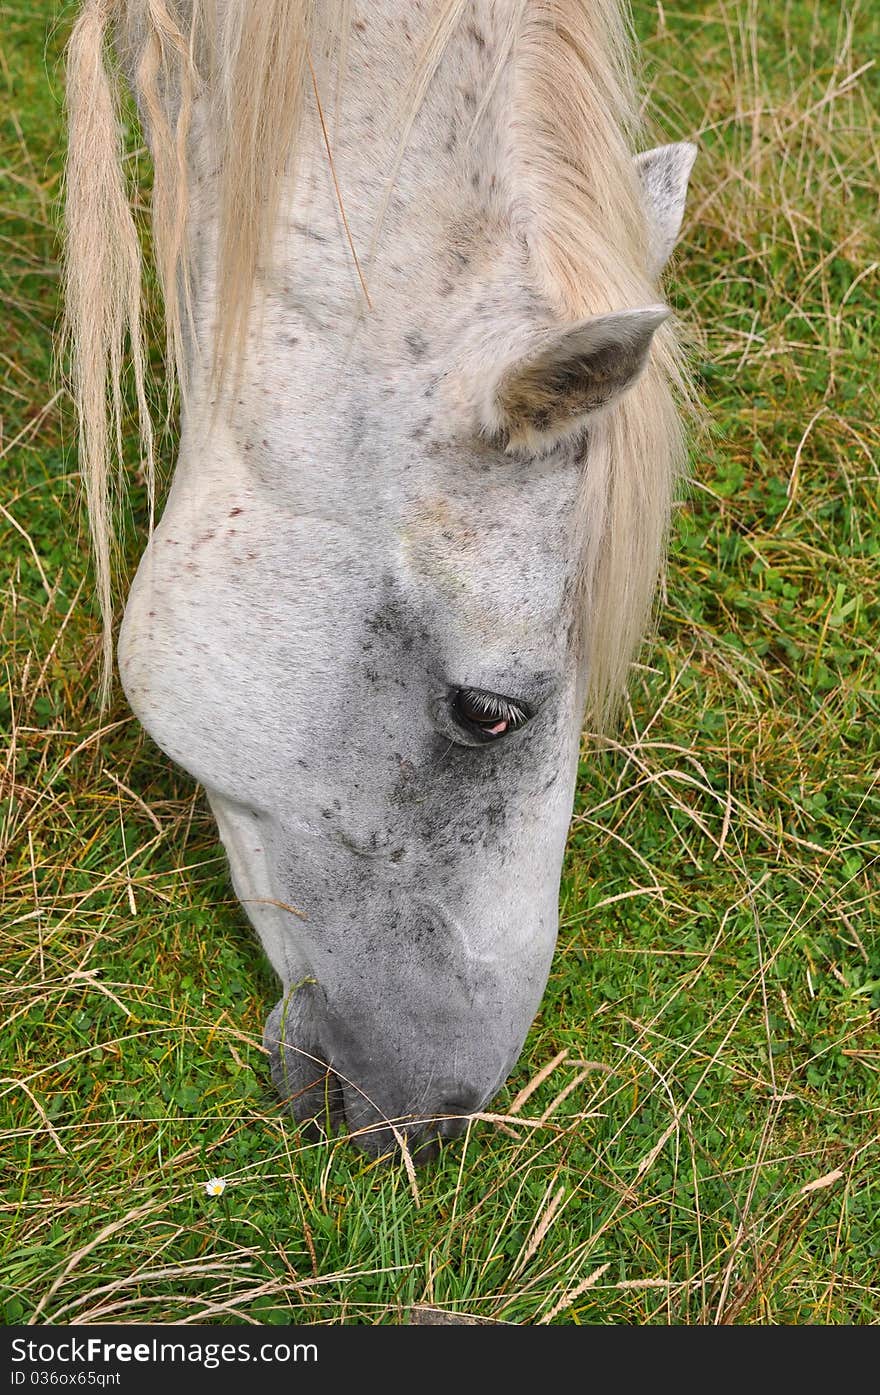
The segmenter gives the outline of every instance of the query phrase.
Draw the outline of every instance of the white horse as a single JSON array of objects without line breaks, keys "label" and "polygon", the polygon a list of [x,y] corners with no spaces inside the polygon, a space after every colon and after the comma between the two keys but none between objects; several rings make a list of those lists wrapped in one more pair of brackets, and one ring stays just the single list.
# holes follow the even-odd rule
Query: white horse
[{"label": "white horse", "polygon": [[650,611],[682,449],[677,342],[656,284],[679,230],[694,147],[674,144],[632,157],[637,111],[619,0],[86,0],[70,46],[67,302],[101,597],[110,627],[108,478],[124,335],[130,336],[148,466],[152,443],[143,385],[138,247],[121,172],[115,87],[104,50],[111,35],[154,156],[155,247],[182,399],[180,451],[166,508],[149,540],[128,599],[117,656],[129,704],[158,745],[205,787],[230,861],[234,885],[283,987],[265,1030],[276,1083],[301,1121],[323,1115],[374,1154],[402,1142],[425,1157],[491,1099],[513,1067],[545,987],[557,933],[558,888],[586,704],[597,722],[613,707]]}]

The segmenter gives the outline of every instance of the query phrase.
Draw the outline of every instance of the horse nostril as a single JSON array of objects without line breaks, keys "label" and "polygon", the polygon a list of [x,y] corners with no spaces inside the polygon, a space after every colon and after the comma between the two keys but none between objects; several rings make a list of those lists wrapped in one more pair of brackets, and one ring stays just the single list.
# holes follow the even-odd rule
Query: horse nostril
[{"label": "horse nostril", "polygon": [[473,1091],[446,1100],[438,1111],[438,1114],[461,1115],[468,1115],[481,1108],[483,1101],[483,1095]]},{"label": "horse nostril", "polygon": [[479,1109],[482,1103],[482,1097],[474,1093],[465,1097],[447,1100],[437,1111],[441,1136],[448,1139],[458,1138],[465,1132],[470,1118],[475,1111]]}]

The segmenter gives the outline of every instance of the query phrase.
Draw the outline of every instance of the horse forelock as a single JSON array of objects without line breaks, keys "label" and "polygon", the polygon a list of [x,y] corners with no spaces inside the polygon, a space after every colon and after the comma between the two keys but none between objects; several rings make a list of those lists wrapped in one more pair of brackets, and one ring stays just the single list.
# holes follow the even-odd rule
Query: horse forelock
[{"label": "horse forelock", "polygon": [[[111,124],[113,81],[104,52],[110,24],[141,110],[150,122],[154,169],[153,217],[156,265],[165,291],[169,381],[185,382],[188,242],[186,145],[196,95],[208,101],[218,180],[219,220],[218,317],[214,327],[215,383],[240,366],[257,269],[268,254],[283,181],[296,161],[305,111],[317,90],[315,70],[332,53],[343,86],[352,0],[85,0],[72,42],[70,71],[71,155],[68,165],[67,320],[74,351],[74,384],[82,425],[82,457],[104,606],[107,610],[111,517],[105,501],[113,439],[103,423],[101,398],[117,394],[123,342],[129,336],[140,380],[140,276],[129,217],[106,170],[123,159]],[[648,304],[657,299],[646,272],[646,228],[631,154],[640,127],[630,37],[621,0],[510,0],[509,41],[497,61],[513,64],[511,132],[519,182],[517,214],[537,286],[563,319]],[[659,329],[648,369],[621,402],[594,425],[580,505],[591,707],[597,722],[615,705],[648,620],[665,549],[669,512],[684,451],[680,399],[687,391],[674,329],[668,324]],[[426,44],[400,113],[401,148],[451,39],[468,16],[469,0],[433,0]],[[82,114],[98,98],[105,113],[100,151],[87,148],[95,136]],[[102,281],[109,310],[96,330],[89,301]],[[83,187],[96,160],[102,167],[97,198]],[[114,245],[129,249],[124,263],[107,252]],[[144,440],[149,444],[149,418],[143,417]]]}]

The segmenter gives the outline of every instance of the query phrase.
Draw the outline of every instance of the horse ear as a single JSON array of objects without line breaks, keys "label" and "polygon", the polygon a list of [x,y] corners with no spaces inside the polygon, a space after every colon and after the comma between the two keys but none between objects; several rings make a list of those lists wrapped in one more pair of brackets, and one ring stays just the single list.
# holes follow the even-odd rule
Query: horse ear
[{"label": "horse ear", "polygon": [[683,218],[689,177],[698,151],[694,144],[684,142],[661,146],[636,156],[635,163],[640,180],[649,228],[649,274],[655,279],[664,268],[675,245]]},{"label": "horse ear", "polygon": [[545,336],[537,350],[516,361],[501,373],[495,384],[485,421],[490,434],[501,436],[513,448],[546,450],[584,426],[590,415],[611,405],[637,380],[645,366],[655,330],[671,313],[667,307],[659,305],[587,318]]}]

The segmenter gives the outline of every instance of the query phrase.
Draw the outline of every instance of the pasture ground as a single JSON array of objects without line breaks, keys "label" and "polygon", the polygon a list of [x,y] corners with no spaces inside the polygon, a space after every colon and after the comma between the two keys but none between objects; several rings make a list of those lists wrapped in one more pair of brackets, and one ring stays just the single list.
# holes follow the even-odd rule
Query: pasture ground
[{"label": "pasture ground", "polygon": [[[58,309],[58,203],[63,142],[61,52],[71,5],[5,0],[0,6],[0,335],[4,774],[2,792],[2,1145],[0,1294],[7,1322],[400,1323],[419,1304],[509,1323],[876,1323],[880,1317],[880,891],[878,887],[878,451],[877,171],[880,166],[877,4],[687,0],[636,6],[650,113],[661,139],[697,138],[702,149],[669,295],[690,326],[709,425],[694,447],[693,482],[677,513],[657,635],[646,647],[621,729],[604,745],[587,735],[563,884],[560,942],[547,994],[516,1071],[494,1106],[502,1122],[482,1121],[428,1173],[375,1167],[338,1141],[308,1146],[275,1100],[258,1040],[276,986],[230,892],[224,860],[200,792],[145,739],[119,695],[103,718],[95,708],[98,627],[75,483],[71,411],[53,375],[52,342]],[[143,540],[144,492],[134,487],[124,566],[131,572]],[[228,1181],[220,1198],[204,1192],[213,1175]]]}]

